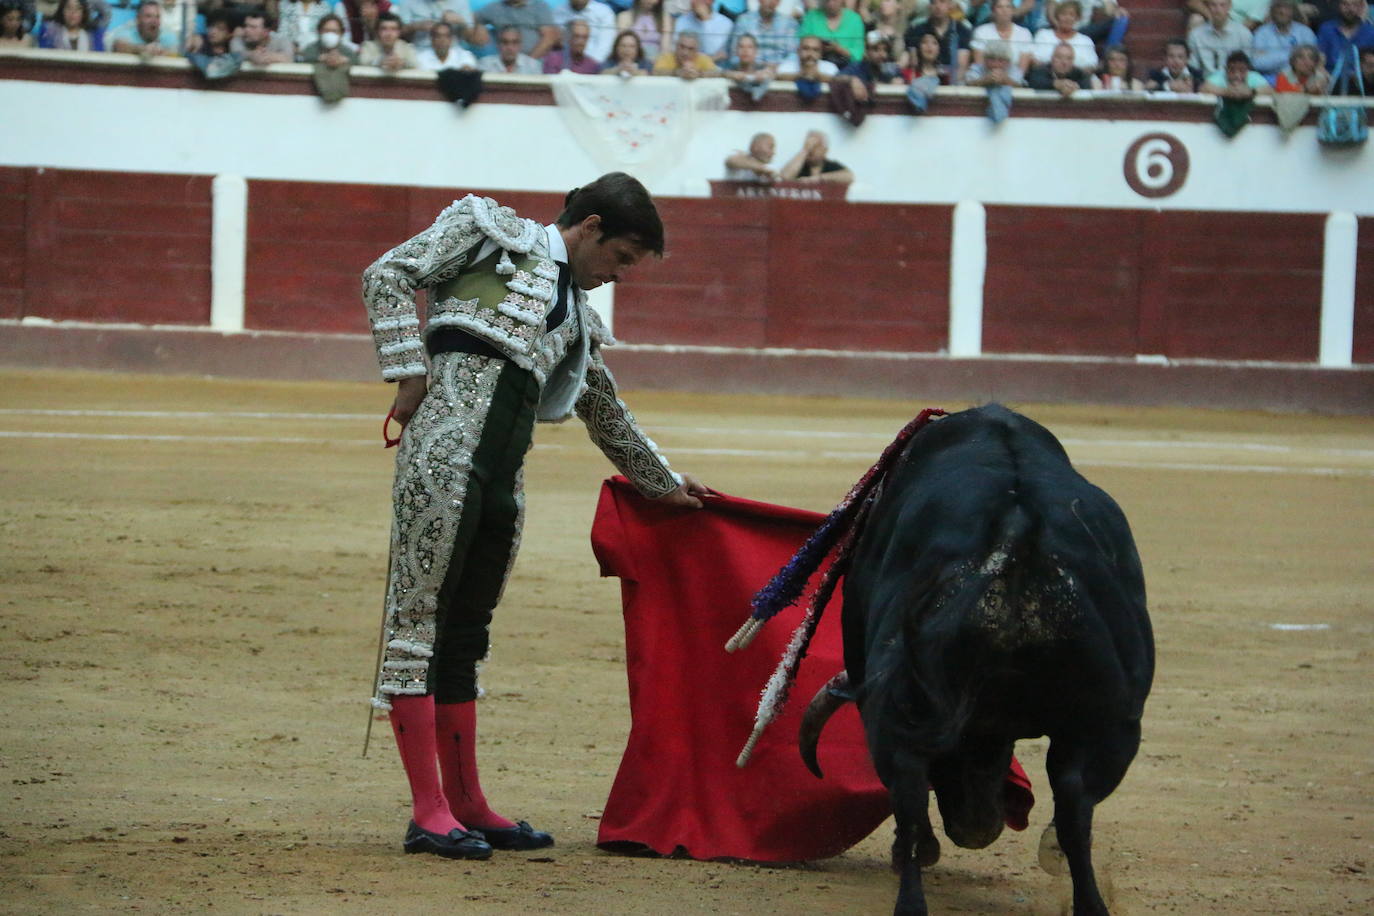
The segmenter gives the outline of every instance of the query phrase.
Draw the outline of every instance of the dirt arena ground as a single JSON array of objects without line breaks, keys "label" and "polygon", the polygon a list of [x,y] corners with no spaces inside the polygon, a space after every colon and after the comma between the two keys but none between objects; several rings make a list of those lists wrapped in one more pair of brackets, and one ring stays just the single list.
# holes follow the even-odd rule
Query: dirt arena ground
[{"label": "dirt arena ground", "polygon": [[[143,377],[2,372],[0,379],[0,697],[5,710],[0,775],[0,912],[459,913],[880,913],[890,909],[896,882],[885,866],[889,826],[837,859],[790,867],[617,857],[595,849],[596,826],[628,729],[618,583],[599,579],[587,538],[600,480],[611,472],[577,423],[540,429],[528,472],[530,513],[523,555],[497,621],[482,710],[484,778],[495,804],[556,833],[554,850],[469,864],[399,854],[408,801],[388,727],[379,721],[368,758],[360,758],[380,604],[391,454],[378,446],[389,389],[379,385],[267,384]],[[1147,572],[1159,667],[1139,756],[1121,789],[1097,810],[1097,861],[1118,913],[1374,913],[1374,450],[1372,419],[1017,405],[1054,429],[1086,474],[1115,495],[1131,519]],[[671,395],[631,392],[627,398],[677,466],[732,494],[827,511],[923,403]],[[1017,749],[1041,794],[1029,829],[978,852],[950,848],[926,881],[935,913],[1061,913],[1068,885],[1036,867],[1035,842],[1049,815],[1041,741]]]}]

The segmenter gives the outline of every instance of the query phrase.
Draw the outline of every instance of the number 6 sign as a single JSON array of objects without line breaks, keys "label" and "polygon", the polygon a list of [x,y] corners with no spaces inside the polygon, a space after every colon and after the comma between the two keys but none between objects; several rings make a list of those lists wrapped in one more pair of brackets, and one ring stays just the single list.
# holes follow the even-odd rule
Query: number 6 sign
[{"label": "number 6 sign", "polygon": [[1140,137],[1127,149],[1123,163],[1124,178],[1133,191],[1146,198],[1162,198],[1173,194],[1182,188],[1189,170],[1189,157],[1185,146],[1174,136],[1164,133],[1152,133]]}]

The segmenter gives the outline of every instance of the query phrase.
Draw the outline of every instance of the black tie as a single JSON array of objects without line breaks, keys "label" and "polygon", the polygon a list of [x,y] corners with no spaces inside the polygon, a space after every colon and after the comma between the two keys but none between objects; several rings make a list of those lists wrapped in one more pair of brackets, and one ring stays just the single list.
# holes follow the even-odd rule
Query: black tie
[{"label": "black tie", "polygon": [[570,268],[565,264],[558,261],[559,272],[557,297],[554,307],[547,316],[546,323],[546,331],[550,331],[562,324],[568,313],[568,300],[570,281]]}]

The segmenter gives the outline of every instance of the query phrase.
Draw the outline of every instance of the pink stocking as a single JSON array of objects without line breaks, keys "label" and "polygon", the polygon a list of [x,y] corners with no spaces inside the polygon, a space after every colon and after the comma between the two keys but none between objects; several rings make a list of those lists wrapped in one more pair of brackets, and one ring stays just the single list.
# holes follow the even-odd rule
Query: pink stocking
[{"label": "pink stocking", "polygon": [[392,707],[390,719],[403,766],[412,792],[414,822],[424,830],[445,835],[455,828],[464,829],[451,812],[441,787],[436,761],[435,706],[432,696],[396,696],[391,699]]},{"label": "pink stocking", "polygon": [[476,760],[476,702],[470,702],[451,704],[440,703],[435,705],[435,724],[438,757],[443,776],[443,789],[451,807],[452,814],[474,829],[515,827],[514,823],[492,811],[485,798],[480,785]]}]

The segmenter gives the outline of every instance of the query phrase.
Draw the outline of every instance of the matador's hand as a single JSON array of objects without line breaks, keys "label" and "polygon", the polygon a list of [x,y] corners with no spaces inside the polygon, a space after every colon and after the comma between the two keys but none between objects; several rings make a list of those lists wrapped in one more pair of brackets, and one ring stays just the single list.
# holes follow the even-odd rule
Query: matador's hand
[{"label": "matador's hand", "polygon": [[397,386],[397,391],[393,406],[393,419],[403,427],[408,423],[418,409],[427,392],[427,380],[425,376],[413,376],[400,379]]},{"label": "matador's hand", "polygon": [[686,508],[699,509],[703,506],[700,497],[709,495],[713,492],[690,475],[682,473],[683,483],[674,490],[656,499],[656,501],[676,508]]}]

